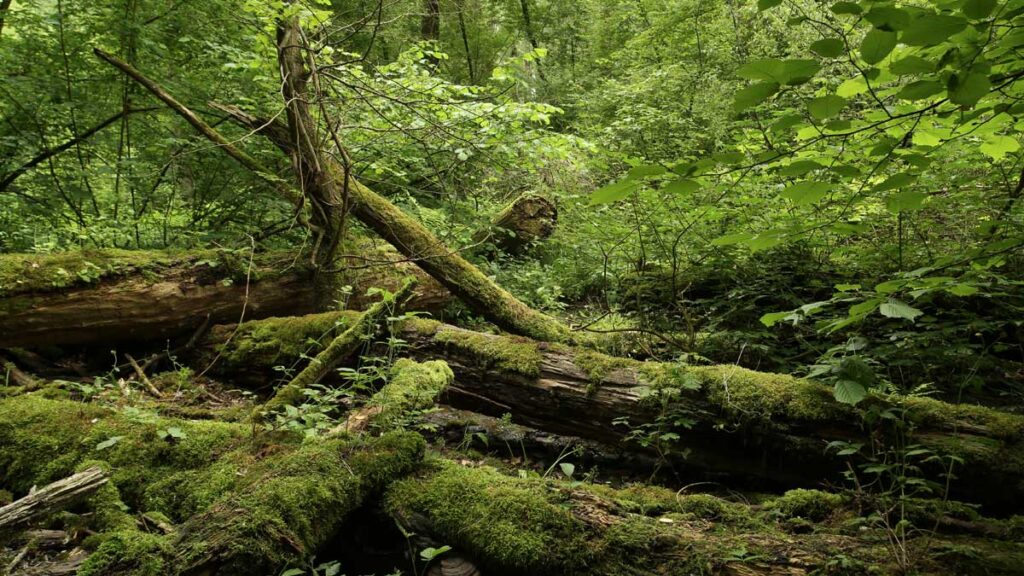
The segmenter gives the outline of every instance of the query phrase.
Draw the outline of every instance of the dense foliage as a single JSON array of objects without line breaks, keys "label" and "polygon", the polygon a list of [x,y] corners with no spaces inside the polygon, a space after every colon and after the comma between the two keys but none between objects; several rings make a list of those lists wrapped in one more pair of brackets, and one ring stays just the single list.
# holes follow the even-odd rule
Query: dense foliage
[{"label": "dense foliage", "polygon": [[[822,2],[713,0],[473,0],[346,2],[15,0],[0,13],[0,251],[47,251],[79,247],[149,248],[218,245],[304,246],[311,241],[267,182],[235,163],[91,51],[97,46],[139,67],[282,176],[291,168],[269,144],[228,120],[212,103],[231,104],[266,118],[282,114],[273,22],[286,10],[300,15],[328,85],[319,88],[316,111],[348,149],[355,173],[459,249],[530,305],[565,316],[638,356],[735,363],[774,371],[808,373],[834,384],[837,398],[856,404],[871,386],[986,400],[1024,398],[1022,164],[1020,133],[1024,1],[976,0]],[[560,220],[554,237],[516,258],[479,248],[473,234],[523,191],[547,195],[558,203]]]}]

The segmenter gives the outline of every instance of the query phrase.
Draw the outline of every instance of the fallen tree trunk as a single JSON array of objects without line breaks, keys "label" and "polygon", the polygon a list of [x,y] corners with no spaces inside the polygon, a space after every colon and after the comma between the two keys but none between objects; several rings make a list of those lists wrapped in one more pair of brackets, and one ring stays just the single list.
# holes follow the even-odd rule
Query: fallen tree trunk
[{"label": "fallen tree trunk", "polygon": [[[210,250],[187,252],[96,250],[45,255],[0,254],[0,348],[114,343],[145,340],[161,340],[194,330],[209,317],[212,322],[236,322],[244,309],[246,319],[315,312],[311,271],[304,260],[292,252],[255,253],[250,267],[249,255]],[[418,291],[412,302],[416,309],[438,311],[449,298],[448,292],[420,270],[408,263],[392,264],[398,254],[362,243],[357,250],[370,260],[383,263],[340,271],[340,283],[354,286],[347,307],[360,308],[372,302],[364,293],[373,286],[396,291],[405,276],[416,274],[420,280]]]},{"label": "fallen tree trunk", "polygon": [[[745,480],[773,487],[818,485],[826,481],[841,482],[847,462],[826,448],[830,441],[861,443],[865,454],[893,437],[883,424],[867,425],[859,412],[835,400],[830,388],[809,380],[748,370],[734,366],[698,366],[638,361],[606,356],[592,351],[514,337],[478,333],[427,320],[405,321],[399,333],[414,358],[445,360],[457,376],[442,402],[498,417],[509,412],[517,424],[612,443],[628,438],[665,454],[677,473],[687,478]],[[1004,511],[1024,510],[1024,417],[972,405],[955,406],[924,397],[893,398],[874,397],[866,402],[901,413],[912,431],[904,441],[920,445],[932,455],[960,457],[964,462],[954,468],[953,493],[959,498]],[[352,314],[329,313],[300,318],[270,319],[243,324],[236,334],[234,326],[213,327],[199,350],[200,356],[221,353],[220,373],[242,384],[261,386],[274,379],[273,366],[292,365],[300,354],[318,349],[309,342],[351,322]],[[864,462],[862,453],[852,463]],[[226,334],[235,335],[225,346]]]}]

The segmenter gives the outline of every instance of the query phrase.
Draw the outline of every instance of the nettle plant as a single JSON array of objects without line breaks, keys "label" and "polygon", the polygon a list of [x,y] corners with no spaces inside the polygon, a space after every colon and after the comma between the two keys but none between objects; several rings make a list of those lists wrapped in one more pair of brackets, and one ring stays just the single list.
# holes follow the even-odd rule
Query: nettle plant
[{"label": "nettle plant", "polygon": [[[698,197],[727,206],[737,213],[755,208],[761,215],[740,217],[739,229],[725,229],[711,244],[722,249],[746,249],[755,252],[797,241],[811,241],[836,258],[868,253],[875,263],[868,282],[837,285],[833,299],[763,316],[764,325],[820,319],[818,329],[830,334],[870,321],[916,323],[953,299],[996,298],[1021,286],[1006,269],[1024,244],[1017,203],[1024,188],[1019,134],[1024,113],[1024,59],[1018,50],[1024,43],[1024,0],[938,0],[910,3],[872,0],[815,3],[759,0],[761,10],[778,10],[787,15],[791,26],[810,27],[819,37],[802,53],[786,59],[750,59],[736,73],[750,84],[734,93],[735,142],[709,156],[655,164],[634,163],[624,178],[592,193],[592,205],[624,200],[639,191]],[[837,400],[856,404],[873,380],[861,366],[836,364],[837,382],[854,383],[837,387]]]}]

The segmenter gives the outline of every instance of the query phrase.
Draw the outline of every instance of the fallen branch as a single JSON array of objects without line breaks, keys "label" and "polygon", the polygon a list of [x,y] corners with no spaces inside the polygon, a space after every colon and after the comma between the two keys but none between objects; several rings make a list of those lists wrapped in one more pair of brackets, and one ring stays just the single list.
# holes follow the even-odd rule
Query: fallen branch
[{"label": "fallen branch", "polygon": [[93,467],[48,485],[28,495],[0,508],[0,534],[20,528],[37,519],[60,510],[94,492],[109,481],[106,474],[100,467]]},{"label": "fallen branch", "polygon": [[319,381],[378,332],[381,318],[386,314],[396,314],[411,294],[416,284],[415,278],[409,278],[398,292],[385,295],[382,299],[360,315],[349,328],[336,337],[315,356],[304,369],[287,384],[279,389],[273,397],[255,411],[257,419],[286,405],[298,405],[304,397],[304,390]]}]

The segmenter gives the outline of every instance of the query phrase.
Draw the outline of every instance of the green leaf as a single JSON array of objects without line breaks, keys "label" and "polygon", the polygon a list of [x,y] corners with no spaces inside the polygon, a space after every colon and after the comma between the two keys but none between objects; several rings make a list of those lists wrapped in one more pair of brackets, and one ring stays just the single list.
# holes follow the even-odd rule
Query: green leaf
[{"label": "green leaf", "polygon": [[962,11],[969,19],[978,20],[988,17],[992,12],[997,4],[997,0],[966,0],[962,7]]},{"label": "green leaf", "polygon": [[99,451],[104,450],[113,446],[119,442],[124,439],[124,436],[113,436],[104,441],[100,442],[96,445],[95,449]]},{"label": "green leaf", "polygon": [[298,568],[291,568],[282,573],[280,576],[304,576],[306,573],[304,569]]},{"label": "green leaf", "polygon": [[861,57],[869,64],[875,64],[881,61],[892,52],[897,43],[897,33],[878,29],[874,29],[866,34],[860,46]]},{"label": "green leaf", "polygon": [[946,289],[946,291],[954,295],[963,297],[964,296],[969,296],[978,293],[978,288],[972,285],[966,284],[956,284]]},{"label": "green leaf", "polygon": [[811,171],[823,168],[825,167],[821,164],[812,160],[797,160],[787,165],[783,166],[778,169],[778,174],[785,177],[799,177]]},{"label": "green leaf", "polygon": [[810,50],[822,57],[827,58],[834,58],[842,55],[845,51],[845,44],[840,38],[826,38],[814,42],[809,46]]},{"label": "green leaf", "polygon": [[651,176],[657,176],[663,174],[668,171],[663,166],[656,164],[652,164],[650,165],[640,165],[632,167],[628,172],[627,178],[633,180],[639,179]]},{"label": "green leaf", "polygon": [[791,201],[797,206],[802,206],[812,204],[820,200],[827,195],[833,186],[831,183],[808,180],[796,183],[784,189],[780,195],[785,198]]},{"label": "green leaf", "polygon": [[760,321],[763,325],[770,328],[780,321],[788,319],[788,318],[794,315],[791,311],[785,311],[783,312],[779,312],[767,313],[761,316]]},{"label": "green leaf", "polygon": [[916,182],[917,176],[907,172],[902,172],[891,176],[881,183],[875,186],[872,190],[875,192],[883,192],[908,186]]},{"label": "green leaf", "polygon": [[891,212],[895,214],[902,212],[912,211],[920,209],[927,198],[927,194],[919,191],[903,191],[889,197],[886,201],[886,208]]},{"label": "green leaf", "polygon": [[737,233],[726,235],[713,239],[710,243],[715,246],[724,246],[744,243],[752,239],[754,236],[749,233]]},{"label": "green leaf", "polygon": [[935,63],[918,56],[911,55],[892,62],[889,66],[889,70],[894,74],[899,76],[921,74],[929,73],[935,71]]},{"label": "green leaf", "polygon": [[1004,135],[994,135],[987,138],[985,142],[980,146],[980,151],[990,157],[995,161],[1000,161],[1009,153],[1018,151],[1021,147],[1017,139],[1013,137]]},{"label": "green leaf", "polygon": [[804,83],[814,76],[820,69],[820,64],[815,60],[798,59],[792,60],[766,59],[757,59],[746,63],[737,70],[737,75],[748,80],[772,82],[782,85],[795,85]]},{"label": "green leaf", "polygon": [[944,42],[967,27],[967,21],[963,17],[941,14],[926,14],[914,20],[904,31],[900,39],[905,44],[911,46],[930,46]]},{"label": "green leaf", "polygon": [[595,205],[609,203],[621,200],[625,198],[634,192],[638,188],[639,184],[628,179],[611,184],[594,191],[591,195],[589,201],[589,205]]},{"label": "green leaf", "polygon": [[833,13],[838,15],[843,14],[849,14],[854,15],[861,14],[863,10],[859,4],[847,1],[833,3],[830,9]]},{"label": "green leaf", "polygon": [[429,547],[421,550],[420,555],[421,559],[428,562],[441,555],[451,550],[451,546],[446,545],[437,548]]},{"label": "green leaf", "polygon": [[915,146],[936,146],[942,143],[942,138],[932,131],[921,129],[919,129],[914,131],[912,142]]},{"label": "green leaf", "polygon": [[812,117],[818,120],[823,120],[838,115],[847,104],[846,99],[836,95],[831,94],[813,99],[808,107],[810,113]]},{"label": "green leaf", "polygon": [[926,99],[946,90],[940,82],[929,80],[922,80],[913,82],[903,87],[896,96],[900,99],[913,101]]},{"label": "green leaf", "polygon": [[868,91],[868,85],[865,78],[862,76],[857,76],[841,83],[836,90],[837,95],[848,98]]},{"label": "green leaf", "polygon": [[564,476],[568,478],[572,478],[575,471],[575,467],[574,464],[566,462],[560,462],[559,465],[561,471]]},{"label": "green leaf", "polygon": [[758,0],[758,9],[761,11],[769,9],[779,5],[782,3],[782,0]]},{"label": "green leaf", "polygon": [[886,31],[892,31],[901,30],[907,27],[910,23],[910,14],[905,10],[889,6],[876,6],[865,15],[865,19],[869,21],[875,28]]},{"label": "green leaf", "polygon": [[879,311],[884,317],[906,319],[912,321],[923,314],[923,312],[899,300],[891,299],[879,305]]},{"label": "green leaf", "polygon": [[841,403],[851,405],[855,405],[862,401],[867,396],[867,389],[859,383],[846,380],[837,380],[834,387],[834,398]]},{"label": "green leaf", "polygon": [[949,86],[948,85],[950,101],[956,104],[969,107],[975,104],[991,90],[991,84],[986,74],[973,72],[961,78],[957,75],[950,77]]},{"label": "green leaf", "polygon": [[741,112],[759,104],[775,94],[779,88],[779,84],[775,82],[759,82],[746,87],[736,92],[734,97],[733,108],[735,112]]},{"label": "green leaf", "polygon": [[685,178],[681,178],[664,185],[661,189],[662,191],[673,194],[688,194],[698,191],[701,187],[700,183],[694,180]]}]

